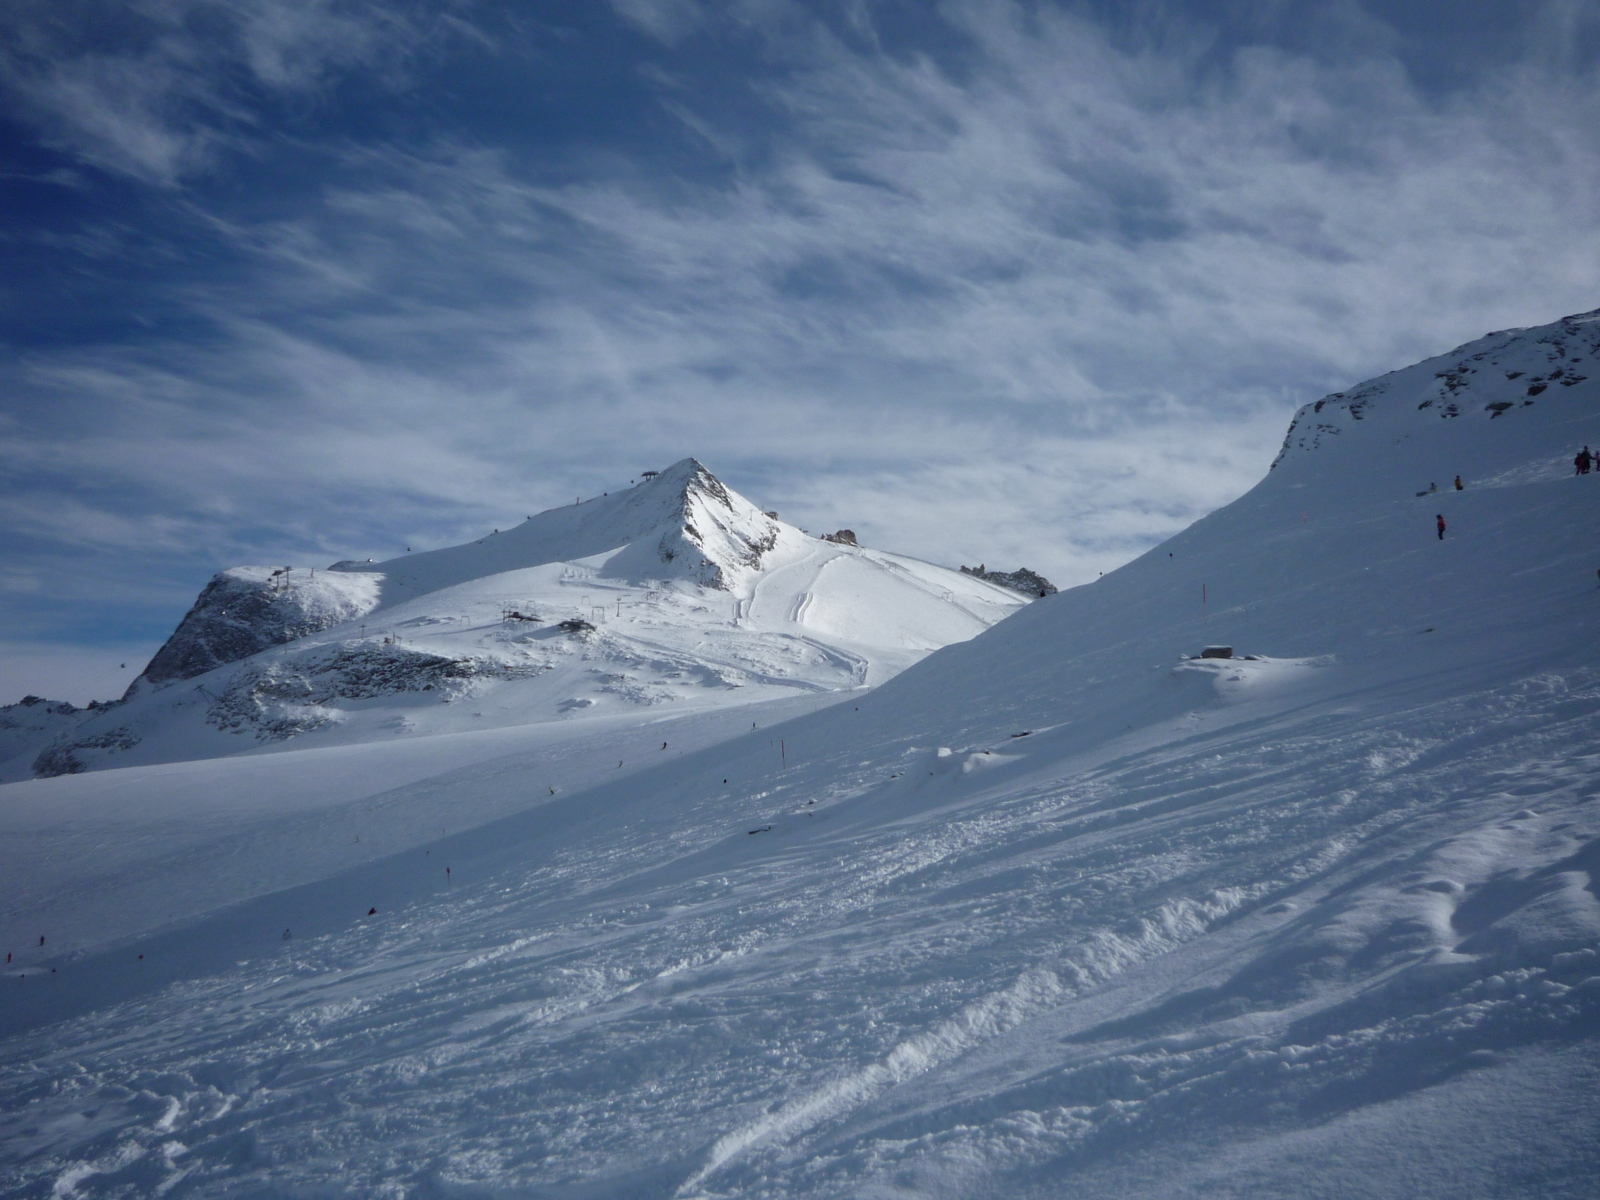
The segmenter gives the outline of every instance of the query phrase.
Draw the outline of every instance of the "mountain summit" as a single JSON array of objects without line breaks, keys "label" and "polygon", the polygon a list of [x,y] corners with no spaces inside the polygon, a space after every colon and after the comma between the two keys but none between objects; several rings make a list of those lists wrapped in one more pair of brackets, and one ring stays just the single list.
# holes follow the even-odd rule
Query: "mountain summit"
[{"label": "mountain summit", "polygon": [[834,692],[878,684],[941,646],[973,636],[1026,602],[1016,593],[941,567],[836,540],[822,540],[769,516],[689,457],[627,489],[547,511],[463,545],[375,562],[345,561],[323,569],[246,566],[219,572],[120,703],[89,711],[60,706],[0,712],[0,779],[73,773],[106,766],[215,757],[282,744],[352,743],[599,717],[637,719],[654,706],[726,708],[807,696],[822,704]]},{"label": "mountain summit", "polygon": [[687,458],[626,491],[538,514],[518,527],[467,544],[376,562],[343,561],[323,571],[259,567],[235,567],[216,575],[141,675],[146,683],[161,684],[194,677],[264,650],[361,618],[377,609],[474,579],[554,562],[606,557],[605,576],[636,580],[677,578],[725,591],[748,585],[779,536],[779,524],[723,484],[694,458]]},{"label": "mountain summit", "polygon": [[554,562],[594,560],[601,578],[633,581],[674,579],[729,592],[746,591],[780,537],[780,524],[724,484],[692,456],[627,489],[537,514],[518,526],[460,546],[398,557],[378,563],[338,563],[334,571],[381,574],[382,605],[388,606],[469,580]]}]

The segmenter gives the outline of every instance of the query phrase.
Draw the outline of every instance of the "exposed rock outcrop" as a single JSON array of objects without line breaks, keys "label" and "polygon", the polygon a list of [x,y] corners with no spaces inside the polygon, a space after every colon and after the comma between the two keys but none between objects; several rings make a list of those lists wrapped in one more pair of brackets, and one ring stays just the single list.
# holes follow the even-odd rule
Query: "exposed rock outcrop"
[{"label": "exposed rock outcrop", "polygon": [[248,664],[232,677],[224,694],[214,698],[206,717],[207,723],[221,730],[253,733],[260,741],[284,740],[340,720],[337,702],[369,700],[406,693],[437,691],[443,701],[461,696],[473,678],[528,678],[545,669],[539,663],[516,667],[484,657],[452,658],[391,644],[360,643]]},{"label": "exposed rock outcrop", "polygon": [[140,738],[127,727],[123,726],[94,734],[51,744],[33,762],[33,774],[41,778],[80,773],[88,769],[96,757],[104,758],[139,745]]},{"label": "exposed rock outcrop", "polygon": [[357,618],[377,607],[381,574],[236,567],[214,576],[178,627],[146,667],[142,677],[153,685],[191,678],[264,650]]},{"label": "exposed rock outcrop", "polygon": [[1012,572],[989,571],[981,564],[975,568],[964,566],[959,568],[962,573],[973,576],[1023,594],[1041,598],[1058,593],[1058,589],[1041,575],[1026,568],[1021,568]]},{"label": "exposed rock outcrop", "polygon": [[86,719],[93,716],[99,705],[81,709],[68,702],[52,701],[29,694],[19,703],[0,707],[0,762],[35,751],[42,743],[48,743],[67,736]]},{"label": "exposed rock outcrop", "polygon": [[[1387,428],[1383,436],[1397,441],[1441,422],[1477,417],[1490,421],[1563,398],[1561,389],[1576,388],[1591,377],[1585,372],[1600,372],[1600,309],[1572,315],[1544,326],[1491,333],[1442,355],[1366,381],[1347,391],[1331,394],[1301,407],[1292,420],[1273,468],[1292,456],[1302,456],[1345,441],[1364,422],[1369,429],[1374,422]],[[1553,385],[1558,391],[1545,396]]]}]

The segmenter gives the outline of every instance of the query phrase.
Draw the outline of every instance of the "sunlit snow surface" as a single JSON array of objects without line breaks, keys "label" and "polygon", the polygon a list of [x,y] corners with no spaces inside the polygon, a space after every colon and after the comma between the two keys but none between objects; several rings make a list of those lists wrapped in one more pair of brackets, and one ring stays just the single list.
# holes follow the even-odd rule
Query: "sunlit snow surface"
[{"label": "sunlit snow surface", "polygon": [[237,755],[376,742],[557,722],[585,728],[543,732],[538,741],[589,736],[589,721],[647,723],[673,715],[876,686],[939,647],[974,636],[1027,603],[1029,598],[970,575],[879,550],[824,541],[768,516],[688,458],[650,480],[612,495],[545,512],[468,544],[377,563],[339,563],[334,569],[245,567],[219,575],[123,702],[96,711],[53,714],[43,706],[15,706],[0,712],[0,781]]},{"label": "sunlit snow surface", "polygon": [[[1261,487],[1101,582],[1042,601],[866,693],[793,699],[822,709],[730,737],[689,713],[671,735],[623,723],[565,764],[572,781],[548,792],[553,764],[509,729],[456,735],[436,777],[408,773],[336,809],[310,798],[298,816],[240,821],[237,871],[295,873],[290,891],[231,890],[214,857],[173,854],[150,877],[191,915],[143,941],[166,917],[131,904],[116,945],[77,957],[30,958],[5,981],[3,1176],[11,1194],[468,1197],[1593,1196],[1600,1187],[1600,587],[1600,476],[1572,477],[1570,455],[1600,427],[1595,382],[1548,386],[1524,407],[1529,373],[1590,375],[1600,329],[1579,320],[1475,345],[1383,380],[1357,414],[1329,412],[1318,446],[1294,444]],[[165,767],[171,798],[140,823],[154,771],[116,771],[4,788],[6,931],[22,950],[26,905],[49,905],[87,946],[93,866],[60,898],[35,874],[31,900],[9,870],[88,812],[74,836],[109,844],[217,818],[278,780],[336,779],[368,749],[351,746]],[[374,858],[362,849],[392,821],[405,848]],[[1186,659],[1213,642],[1255,659]],[[1416,496],[1461,472],[1467,490]],[[57,834],[28,834],[55,805]],[[415,842],[425,812],[447,829]],[[117,776],[140,802],[116,808]]]}]

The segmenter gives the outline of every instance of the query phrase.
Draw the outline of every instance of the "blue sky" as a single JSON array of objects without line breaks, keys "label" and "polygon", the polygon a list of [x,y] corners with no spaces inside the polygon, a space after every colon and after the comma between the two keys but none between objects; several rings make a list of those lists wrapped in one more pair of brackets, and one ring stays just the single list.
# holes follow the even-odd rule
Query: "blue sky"
[{"label": "blue sky", "polygon": [[500,3],[336,0],[13,0],[0,18],[5,286],[0,311],[0,703],[32,690],[80,701],[118,694],[214,570],[241,563],[319,563],[451,543],[693,454],[751,498],[814,530],[850,526],[868,543],[942,562],[1035,567],[1065,585],[1091,579],[1247,489],[1265,471],[1295,405],[1489,332],[1600,306],[1600,13],[1594,3],[909,3],[670,0]]}]

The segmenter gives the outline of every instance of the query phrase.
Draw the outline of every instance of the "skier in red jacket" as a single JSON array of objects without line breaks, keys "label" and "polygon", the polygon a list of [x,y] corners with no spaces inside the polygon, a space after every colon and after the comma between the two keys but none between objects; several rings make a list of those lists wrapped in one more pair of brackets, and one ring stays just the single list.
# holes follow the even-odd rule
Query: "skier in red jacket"
[{"label": "skier in red jacket", "polygon": [[1446,529],[1446,521],[1442,514],[1436,514],[1436,524],[1438,537],[1441,541],[1444,538]]}]

